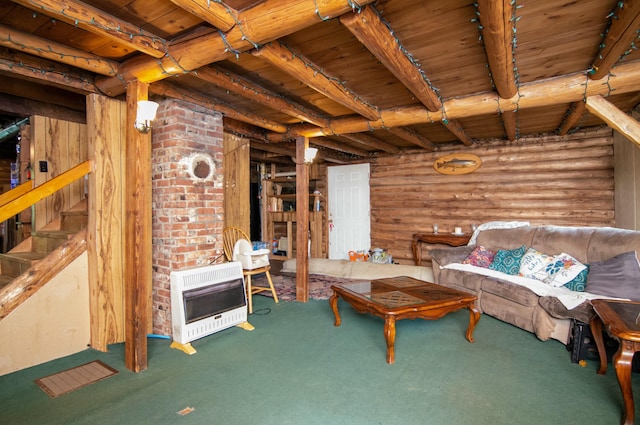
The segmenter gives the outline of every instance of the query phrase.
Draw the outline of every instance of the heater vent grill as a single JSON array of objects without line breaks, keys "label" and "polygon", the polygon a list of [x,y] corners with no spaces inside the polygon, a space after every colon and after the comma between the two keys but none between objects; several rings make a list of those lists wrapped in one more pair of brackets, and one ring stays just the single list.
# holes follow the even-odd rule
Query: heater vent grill
[{"label": "heater vent grill", "polygon": [[192,341],[247,321],[247,304],[241,262],[231,262],[180,271],[171,271],[171,305],[173,340],[180,343],[185,344]]}]

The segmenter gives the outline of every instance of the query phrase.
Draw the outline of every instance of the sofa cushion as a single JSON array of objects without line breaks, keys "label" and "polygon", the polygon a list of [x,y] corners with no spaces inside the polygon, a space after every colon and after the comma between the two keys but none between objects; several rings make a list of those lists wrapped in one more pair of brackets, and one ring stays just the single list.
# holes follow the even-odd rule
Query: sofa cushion
[{"label": "sofa cushion", "polygon": [[457,289],[464,289],[475,294],[480,290],[481,282],[477,275],[463,271],[448,269],[442,269],[439,276],[438,284]]},{"label": "sofa cushion", "polygon": [[526,252],[521,261],[520,266],[519,274],[524,277],[540,280],[542,281],[548,277],[547,267],[553,260],[553,256],[546,255],[533,248],[529,248]]},{"label": "sofa cushion", "polygon": [[539,296],[530,289],[524,286],[513,283],[503,280],[490,277],[481,277],[480,279],[482,291],[494,294],[506,300],[509,300],[525,306],[533,306],[538,304]]},{"label": "sofa cushion", "polygon": [[489,267],[489,269],[512,275],[518,275],[520,271],[520,266],[521,260],[526,251],[527,247],[523,245],[518,248],[511,250],[498,250],[493,261]]},{"label": "sofa cushion", "polygon": [[441,266],[445,266],[452,263],[460,263],[473,251],[475,247],[471,246],[459,246],[461,247],[443,248],[438,248],[429,250],[429,254],[433,262],[435,262]]},{"label": "sofa cushion", "polygon": [[540,305],[552,316],[559,319],[575,319],[588,324],[595,316],[595,312],[590,302],[585,302],[572,309],[567,309],[556,297],[544,296],[539,299]]},{"label": "sofa cushion", "polygon": [[497,252],[491,249],[483,246],[478,246],[461,262],[464,264],[470,264],[475,266],[482,267],[486,268],[490,266]]},{"label": "sofa cushion", "polygon": [[570,255],[566,253],[562,253],[553,257],[553,261],[548,265],[546,269],[548,277],[543,280],[546,283],[552,286],[557,287],[563,286],[570,282],[586,269],[586,266]]},{"label": "sofa cushion", "polygon": [[627,298],[634,301],[640,301],[640,266],[638,262],[636,251],[630,251],[601,262],[594,262],[590,264],[590,269],[587,278],[587,292],[605,296],[621,298]]}]

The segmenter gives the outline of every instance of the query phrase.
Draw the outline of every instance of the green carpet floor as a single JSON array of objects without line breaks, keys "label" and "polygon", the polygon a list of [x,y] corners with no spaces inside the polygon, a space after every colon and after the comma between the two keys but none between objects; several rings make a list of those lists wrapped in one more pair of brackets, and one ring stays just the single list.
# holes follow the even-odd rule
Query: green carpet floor
[{"label": "green carpet floor", "polygon": [[[202,424],[237,425],[256,424],[273,425],[470,424],[618,424],[621,416],[622,399],[611,364],[606,376],[596,375],[596,363],[590,360],[586,368],[571,363],[569,352],[557,341],[540,342],[534,335],[484,315],[475,329],[475,343],[466,342],[464,335],[468,322],[468,311],[455,312],[437,321],[401,321],[397,323],[396,364],[385,363],[386,348],[380,319],[357,314],[340,299],[342,325],[336,329],[328,301],[284,302],[277,305],[269,298],[254,297],[255,313],[249,320],[257,328],[252,332],[233,328],[193,342],[198,353],[191,356],[170,348],[168,339],[149,339],[149,369],[136,375],[124,367],[122,344],[111,346],[108,354],[91,350],[0,377],[0,424],[119,424]],[[120,371],[117,375],[55,399],[49,398],[33,381],[38,378],[85,363],[97,358]],[[632,374],[635,394],[640,394],[640,374]],[[189,407],[195,410],[183,416],[176,413]]]}]

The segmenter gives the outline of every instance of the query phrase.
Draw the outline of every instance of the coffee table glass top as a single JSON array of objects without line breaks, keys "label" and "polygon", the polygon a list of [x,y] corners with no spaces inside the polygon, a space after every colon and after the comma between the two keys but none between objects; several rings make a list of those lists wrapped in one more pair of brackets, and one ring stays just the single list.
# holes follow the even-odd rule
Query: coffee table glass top
[{"label": "coffee table glass top", "polygon": [[471,295],[461,293],[458,291],[438,285],[408,277],[395,277],[395,278],[340,284],[338,286],[356,294],[386,308],[397,308],[415,305],[423,305],[454,299],[458,297],[465,298]]},{"label": "coffee table glass top", "polygon": [[612,309],[620,318],[629,331],[640,332],[640,306],[637,304],[625,302],[617,302],[609,301],[608,304]]}]

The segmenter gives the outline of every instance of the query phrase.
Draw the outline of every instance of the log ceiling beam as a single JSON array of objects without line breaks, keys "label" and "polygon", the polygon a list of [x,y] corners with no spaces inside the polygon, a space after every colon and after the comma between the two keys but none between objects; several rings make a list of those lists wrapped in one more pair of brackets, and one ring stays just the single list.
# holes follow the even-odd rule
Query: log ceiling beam
[{"label": "log ceiling beam", "polygon": [[[495,93],[485,93],[445,100],[444,107],[448,120],[484,115],[499,114],[503,112],[570,103],[584,100],[585,96],[601,95],[605,96],[611,93],[622,94],[637,91],[637,82],[640,78],[640,61],[623,63],[616,67],[616,73],[599,80],[588,80],[585,87],[585,73],[577,73],[538,81],[521,85],[517,95],[510,99],[502,99]],[[308,124],[291,126],[286,134],[288,138],[296,134],[303,134],[310,138],[325,135],[364,132],[392,127],[407,126],[444,120],[442,111],[431,112],[419,105],[381,110],[381,120],[371,121],[359,116],[350,116],[333,119],[329,127],[321,129]]]},{"label": "log ceiling beam", "polygon": [[209,23],[224,32],[228,31],[236,25],[237,11],[223,3],[218,1],[204,0],[170,0],[174,4],[195,16]]},{"label": "log ceiling beam", "polygon": [[200,79],[227,90],[232,93],[286,114],[305,122],[324,127],[329,124],[329,119],[303,106],[291,101],[276,93],[266,89],[250,81],[245,78],[214,66],[199,68],[194,74]]},{"label": "log ceiling beam", "polygon": [[332,140],[326,137],[317,137],[310,140],[313,144],[329,149],[340,152],[361,157],[366,157],[370,156],[370,152],[366,150],[357,148],[349,145]]},{"label": "log ceiling beam", "polygon": [[406,50],[401,46],[399,41],[385,24],[376,9],[372,6],[367,6],[358,11],[344,14],[340,18],[340,22],[399,80],[431,111],[436,111],[442,107],[442,103],[437,94],[418,65],[408,57]]},{"label": "log ceiling beam", "polygon": [[28,8],[98,35],[108,37],[132,49],[143,53],[157,59],[165,56],[167,43],[164,39],[128,22],[107,13],[97,8],[76,0],[12,0],[13,2]]},{"label": "log ceiling beam", "polygon": [[513,60],[514,15],[515,3],[510,0],[478,0],[479,21],[482,28],[482,35],[488,62],[492,77],[498,93],[503,99],[511,99],[517,91]]},{"label": "log ceiling beam", "polygon": [[13,77],[20,78],[46,85],[58,87],[84,95],[97,92],[97,89],[93,82],[93,77],[91,73],[81,71],[63,64],[59,64],[23,53],[11,51],[5,48],[0,48],[0,74],[7,73]]},{"label": "log ceiling beam", "polygon": [[0,110],[21,116],[40,115],[62,120],[86,124],[86,113],[69,109],[59,106],[28,99],[21,97],[16,97],[4,94],[0,94]]},{"label": "log ceiling beam", "polygon": [[429,151],[433,151],[434,147],[433,143],[413,130],[407,127],[394,127],[385,129],[390,133],[396,136],[413,144],[423,148]]},{"label": "log ceiling beam", "polygon": [[268,44],[259,49],[252,51],[252,54],[297,79],[323,95],[369,119],[378,119],[380,116],[378,108],[364,100],[344,86],[338,77],[326,74],[321,67],[315,64],[299,52],[277,41]]},{"label": "log ceiling beam", "polygon": [[640,145],[640,123],[608,101],[600,95],[586,97],[586,108],[593,114],[597,116],[607,123],[611,127],[619,132],[637,145]]},{"label": "log ceiling beam", "polygon": [[[164,79],[170,76],[192,71],[206,65],[225,59],[233,53],[239,54],[282,37],[304,29],[323,21],[323,17],[335,17],[352,10],[352,3],[344,0],[324,0],[319,4],[314,1],[266,0],[244,11],[238,12],[237,22],[240,23],[224,34],[213,32],[168,46],[168,54],[160,60],[143,56],[133,58],[121,64],[119,76],[101,79],[97,84],[101,91],[111,96],[115,96],[124,92],[126,82],[136,78],[141,81],[150,83]],[[375,0],[359,0],[361,7]]]},{"label": "log ceiling beam", "polygon": [[559,129],[559,134],[562,136],[568,134],[569,130],[575,126],[579,121],[584,114],[586,110],[586,106],[584,101],[578,101],[572,103],[570,108],[569,113],[561,125]]},{"label": "log ceiling beam", "polygon": [[592,65],[593,74],[588,75],[593,80],[603,79],[611,70],[628,49],[631,49],[632,44],[638,36],[638,30],[640,27],[640,2],[634,1],[619,2],[615,15],[611,18],[611,24],[601,45],[602,46]]},{"label": "log ceiling beam", "polygon": [[[373,6],[366,6],[359,11],[345,14],[340,17],[340,22],[401,82],[430,111],[436,111],[442,108],[442,102],[438,95],[431,85],[421,68],[410,58],[407,51],[401,45],[399,41],[383,21],[378,12]],[[472,142],[469,136],[465,134],[461,124],[449,122],[445,127],[466,145],[470,145]]]},{"label": "log ceiling beam", "polygon": [[458,120],[452,119],[447,119],[442,121],[442,123],[446,129],[459,139],[463,144],[470,147],[473,143],[472,139],[467,135],[462,127],[462,124]]},{"label": "log ceiling beam", "polygon": [[351,134],[347,133],[341,133],[340,136],[349,140],[360,144],[374,150],[378,150],[386,152],[392,154],[398,153],[400,149],[365,133],[355,133]]},{"label": "log ceiling beam", "polygon": [[164,82],[156,82],[148,88],[154,95],[165,96],[183,100],[200,105],[207,108],[216,110],[224,115],[234,119],[279,133],[283,133],[287,131],[287,127],[281,124],[253,114],[238,111],[221,101],[210,96],[206,96],[178,86]]},{"label": "log ceiling beam", "polygon": [[82,69],[107,76],[111,76],[116,75],[119,67],[119,62],[108,60],[96,55],[58,43],[16,30],[4,25],[0,25],[0,45],[32,55],[73,66]]},{"label": "log ceiling beam", "polygon": [[8,76],[2,79],[3,83],[0,87],[0,92],[18,97],[43,102],[44,104],[57,105],[72,110],[84,113],[86,110],[86,96],[81,94],[75,94],[60,88],[52,86],[46,86],[35,84],[23,79],[12,78]]},{"label": "log ceiling beam", "polygon": [[511,141],[515,141],[517,137],[516,131],[517,125],[517,111],[504,111],[500,114],[502,119],[504,128],[508,138]]}]

